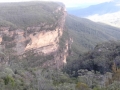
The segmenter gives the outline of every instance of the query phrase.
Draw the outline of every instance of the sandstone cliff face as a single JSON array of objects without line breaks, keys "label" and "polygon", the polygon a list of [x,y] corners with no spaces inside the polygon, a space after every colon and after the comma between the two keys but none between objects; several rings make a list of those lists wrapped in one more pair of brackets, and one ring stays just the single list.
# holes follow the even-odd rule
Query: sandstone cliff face
[{"label": "sandstone cliff face", "polygon": [[46,30],[38,32],[36,35],[30,34],[29,36],[31,40],[27,45],[25,48],[25,50],[34,49],[39,49],[40,47],[40,51],[46,54],[49,53],[56,51],[58,47],[59,37],[62,35],[59,35],[59,32],[62,31],[62,28],[58,29],[57,27],[55,30],[50,31],[46,31]]},{"label": "sandstone cliff face", "polygon": [[33,26],[27,27],[24,29],[19,29],[19,28],[14,30],[10,30],[10,27],[0,27],[0,42],[2,47],[5,48],[11,48],[17,51],[17,55],[23,55],[26,51],[33,50],[38,54],[43,53],[44,55],[48,55],[52,53],[53,54],[54,52],[54,58],[53,62],[50,63],[52,64],[47,64],[50,62],[46,62],[43,66],[49,66],[56,62],[56,60],[58,60],[60,64],[58,67],[62,65],[64,64],[62,63],[66,63],[66,59],[68,47],[68,44],[66,40],[66,47],[64,51],[58,54],[55,53],[58,52],[59,48],[59,40],[63,33],[64,24],[65,20],[66,13],[65,8],[61,6],[62,7],[59,7],[53,12],[62,13],[62,14],[57,21],[58,22],[54,22],[54,24],[50,24],[52,25],[43,22],[36,26]]}]

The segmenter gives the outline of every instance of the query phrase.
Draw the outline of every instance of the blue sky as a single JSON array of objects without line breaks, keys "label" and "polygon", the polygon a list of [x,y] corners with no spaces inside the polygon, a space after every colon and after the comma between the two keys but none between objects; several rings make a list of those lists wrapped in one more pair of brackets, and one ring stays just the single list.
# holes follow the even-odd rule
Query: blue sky
[{"label": "blue sky", "polygon": [[58,1],[63,2],[66,6],[67,7],[77,7],[78,6],[85,7],[95,4],[97,4],[105,2],[114,1],[112,0],[0,0],[0,2],[18,2],[31,1]]}]

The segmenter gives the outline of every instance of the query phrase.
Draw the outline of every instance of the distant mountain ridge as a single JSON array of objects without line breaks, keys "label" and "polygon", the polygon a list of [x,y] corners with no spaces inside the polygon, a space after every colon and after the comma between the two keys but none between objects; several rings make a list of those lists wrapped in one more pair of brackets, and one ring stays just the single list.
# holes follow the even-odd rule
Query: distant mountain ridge
[{"label": "distant mountain ridge", "polygon": [[84,17],[96,14],[103,15],[103,14],[116,12],[120,10],[120,6],[119,5],[118,6],[119,2],[118,0],[115,1],[107,2],[95,5],[92,5],[86,8],[78,8],[80,7],[74,8],[67,8],[68,13],[72,14],[77,16]]}]

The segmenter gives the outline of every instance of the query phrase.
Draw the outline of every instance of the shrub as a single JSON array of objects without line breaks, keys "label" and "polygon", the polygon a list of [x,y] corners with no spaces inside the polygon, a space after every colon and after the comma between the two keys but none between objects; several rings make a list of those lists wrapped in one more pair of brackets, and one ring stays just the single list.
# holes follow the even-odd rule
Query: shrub
[{"label": "shrub", "polygon": [[11,84],[13,87],[15,84],[13,77],[9,76],[7,76],[3,78],[4,80],[4,84],[6,85]]},{"label": "shrub", "polygon": [[89,90],[89,88],[86,84],[78,82],[76,85],[76,89],[79,90]]}]

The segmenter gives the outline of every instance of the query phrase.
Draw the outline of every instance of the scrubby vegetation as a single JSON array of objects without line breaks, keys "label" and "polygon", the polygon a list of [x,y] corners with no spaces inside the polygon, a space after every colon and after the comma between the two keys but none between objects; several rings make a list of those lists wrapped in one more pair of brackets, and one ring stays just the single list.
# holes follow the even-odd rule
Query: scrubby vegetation
[{"label": "scrubby vegetation", "polygon": [[[76,71],[76,75],[74,76],[78,75],[77,71],[80,69],[86,69],[90,71],[92,70],[96,71],[94,72],[98,71],[103,74],[107,72],[111,72],[112,70],[112,66],[115,62],[115,66],[116,65],[118,66],[115,68],[119,68],[120,66],[119,62],[120,58],[119,56],[120,54],[120,50],[119,48],[120,44],[119,40],[118,42],[111,42],[113,41],[105,43],[104,43],[96,46],[93,51],[89,51],[89,52],[79,56],[79,59],[75,60],[71,62],[68,62],[68,66],[66,66],[66,70],[68,67],[69,71],[68,69],[68,73],[71,74],[73,73],[71,71],[75,71]],[[69,70],[71,70],[70,72]]]},{"label": "scrubby vegetation", "polygon": [[69,34],[70,36],[73,40],[74,41],[71,47],[72,51],[73,51],[77,54],[79,54],[83,52],[86,52],[90,50],[94,50],[93,49],[96,45],[106,41],[113,40],[119,40],[120,36],[119,28],[117,28],[110,26],[102,24],[96,23],[86,19],[77,17],[72,15],[67,15],[66,19],[66,23],[65,23],[68,29]]},{"label": "scrubby vegetation", "polygon": [[[41,65],[43,63],[40,63],[46,59],[47,60],[48,60],[52,59],[52,56],[48,56],[46,57],[34,55],[33,51],[26,52],[26,56],[28,57],[23,58],[13,55],[15,54],[10,53],[7,55],[10,55],[8,64],[5,64],[4,65],[3,60],[5,60],[7,53],[0,51],[6,54],[3,54],[1,52],[1,56],[2,58],[2,54],[4,58],[1,62],[2,63],[0,66],[0,82],[1,90],[42,90],[40,89],[47,90],[119,90],[120,76],[119,55],[120,49],[119,51],[120,44],[119,40],[118,42],[109,42],[101,44],[96,46],[93,51],[86,53],[80,56],[79,57],[77,60],[70,62],[63,68],[63,71],[61,71],[56,68],[42,68]],[[5,50],[4,50],[4,51],[8,52]]]},{"label": "scrubby vegetation", "polygon": [[[119,50],[120,45],[120,41],[114,42],[115,41],[110,41],[105,43],[97,45],[94,49],[94,50],[84,54],[80,56],[79,57],[79,58],[71,62],[68,62],[68,63],[64,69],[64,71],[68,73],[70,77],[76,77],[78,81],[79,81],[86,84],[94,90],[119,90],[119,86],[116,86],[119,84],[120,80],[120,62],[120,57],[119,59],[120,53],[120,48]],[[102,86],[104,88],[99,88]],[[102,83],[102,84],[99,83],[103,82]],[[104,84],[103,86],[101,85]]]},{"label": "scrubby vegetation", "polygon": [[[63,54],[66,47],[66,43],[68,43],[68,51],[67,64],[63,66],[63,68],[54,67],[50,66],[44,66],[43,64],[48,61],[50,62],[55,59],[54,53],[47,55],[40,53],[36,53],[34,49],[27,51],[21,55],[17,55],[15,47],[16,45],[15,41],[15,37],[7,34],[2,35],[2,41],[0,47],[0,90],[119,90],[120,88],[119,83],[120,85],[120,41],[116,41],[104,42],[110,40],[118,40],[120,37],[120,33],[118,28],[113,27],[92,22],[86,19],[80,18],[74,16],[68,15],[66,21],[65,27],[63,31],[63,35],[60,38],[59,44],[59,48],[56,54]],[[29,3],[20,3],[0,4],[1,11],[0,12],[0,26],[3,27],[3,26],[10,27],[9,31],[15,30],[17,27],[22,28],[26,31],[26,27],[32,26],[36,26],[42,23],[41,29],[46,30],[51,30],[56,26],[56,22],[60,17],[63,13],[55,11],[60,4],[60,3],[55,4],[54,2],[31,2]],[[34,28],[29,30],[24,33],[24,37],[27,38],[27,33],[29,34],[34,33]],[[29,37],[25,42],[24,40],[25,46],[31,41]],[[73,43],[72,41],[73,38]]]},{"label": "scrubby vegetation", "polygon": [[6,27],[10,26],[12,30],[13,29],[17,27],[21,28],[25,28],[29,26],[36,26],[41,24],[42,23],[47,23],[48,25],[55,24],[55,22],[59,19],[62,14],[62,12],[56,12],[57,7],[58,7],[61,5],[53,2],[32,2],[26,3],[28,2],[24,2],[22,3],[1,3],[0,6],[1,11],[0,12],[0,26],[8,26]]}]

